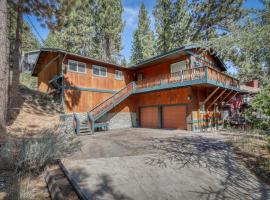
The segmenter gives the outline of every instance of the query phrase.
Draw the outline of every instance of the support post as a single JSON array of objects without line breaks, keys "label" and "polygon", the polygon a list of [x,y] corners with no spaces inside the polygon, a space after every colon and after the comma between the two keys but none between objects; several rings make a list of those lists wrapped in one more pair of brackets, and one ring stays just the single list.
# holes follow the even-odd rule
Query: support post
[{"label": "support post", "polygon": [[222,99],[222,101],[226,101],[224,100],[234,91],[232,90]]},{"label": "support post", "polygon": [[213,102],[211,102],[211,104],[207,107],[207,111],[212,105],[214,105],[219,98],[224,94],[227,89],[224,89],[218,96],[216,99],[215,98]]},{"label": "support post", "polygon": [[239,92],[236,92],[227,102],[226,100],[226,104],[230,102]]}]

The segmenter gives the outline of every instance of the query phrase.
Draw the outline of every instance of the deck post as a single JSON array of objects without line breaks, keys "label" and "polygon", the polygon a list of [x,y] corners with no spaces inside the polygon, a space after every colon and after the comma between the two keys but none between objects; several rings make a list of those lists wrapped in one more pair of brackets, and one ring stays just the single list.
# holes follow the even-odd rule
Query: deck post
[{"label": "deck post", "polygon": [[206,84],[208,80],[208,67],[206,66],[204,66],[205,78],[204,76],[205,79]]},{"label": "deck post", "polygon": [[226,90],[227,92],[227,89],[225,89],[218,95],[219,96],[215,98],[213,102],[211,102],[211,104],[207,107],[207,111],[212,105],[214,105],[219,98],[225,93]]}]

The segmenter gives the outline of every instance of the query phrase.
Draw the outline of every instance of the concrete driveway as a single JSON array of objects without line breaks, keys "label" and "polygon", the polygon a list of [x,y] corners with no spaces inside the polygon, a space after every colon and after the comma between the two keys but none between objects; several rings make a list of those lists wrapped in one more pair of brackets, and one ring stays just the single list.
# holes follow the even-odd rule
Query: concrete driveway
[{"label": "concrete driveway", "polygon": [[177,200],[184,199],[270,199],[270,192],[269,187],[258,179],[243,166],[238,163],[231,147],[226,141],[226,137],[215,133],[194,133],[180,130],[138,129],[124,129],[98,133],[94,136],[81,136],[82,146],[81,151],[76,153],[63,161],[65,167],[73,178],[78,184],[85,195],[90,199],[140,199],[138,200],[151,199],[156,200],[173,199]]}]

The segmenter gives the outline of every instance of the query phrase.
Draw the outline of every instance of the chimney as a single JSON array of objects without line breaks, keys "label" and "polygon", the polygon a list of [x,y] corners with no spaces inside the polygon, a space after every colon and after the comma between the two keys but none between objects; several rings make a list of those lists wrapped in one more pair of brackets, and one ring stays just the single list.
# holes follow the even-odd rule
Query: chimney
[{"label": "chimney", "polygon": [[257,79],[250,81],[245,84],[247,86],[249,86],[255,88],[259,88],[259,84]]}]

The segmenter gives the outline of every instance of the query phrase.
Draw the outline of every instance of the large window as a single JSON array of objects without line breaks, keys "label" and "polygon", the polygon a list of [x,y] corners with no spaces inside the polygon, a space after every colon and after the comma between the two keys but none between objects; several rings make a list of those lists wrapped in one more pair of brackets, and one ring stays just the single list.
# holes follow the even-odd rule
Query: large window
[{"label": "large window", "polygon": [[72,60],[68,60],[68,71],[83,73],[86,73],[86,64],[84,63]]},{"label": "large window", "polygon": [[186,68],[186,62],[185,61],[181,61],[179,62],[173,63],[170,65],[170,69],[172,74],[175,73],[182,71],[180,70],[185,70]]},{"label": "large window", "polygon": [[123,75],[122,71],[116,70],[115,71],[115,79],[118,80],[123,80]]},{"label": "large window", "polygon": [[93,75],[103,77],[107,77],[107,68],[106,67],[96,66],[98,65],[93,65]]}]

